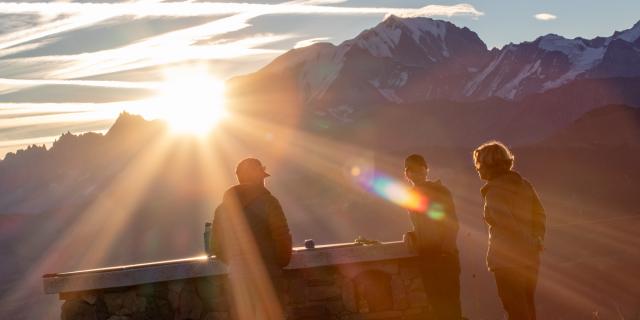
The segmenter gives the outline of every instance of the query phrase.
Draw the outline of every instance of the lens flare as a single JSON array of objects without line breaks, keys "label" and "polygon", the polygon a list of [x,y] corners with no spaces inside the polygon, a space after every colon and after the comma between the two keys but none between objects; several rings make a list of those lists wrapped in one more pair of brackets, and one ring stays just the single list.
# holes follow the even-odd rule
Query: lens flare
[{"label": "lens flare", "polygon": [[408,186],[386,175],[376,172],[361,172],[358,167],[358,175],[352,174],[360,186],[364,187],[368,191],[382,198],[417,214],[425,214],[430,218],[437,221],[443,220],[446,215],[444,206],[438,202],[432,201],[425,196],[413,190]]},{"label": "lens flare", "polygon": [[353,177],[357,177],[361,175],[361,170],[359,166],[353,166],[350,171],[350,172]]},{"label": "lens flare", "polygon": [[412,190],[412,189],[390,177],[378,173],[371,175],[358,175],[358,177],[365,177],[358,180],[359,184],[366,188],[367,190],[384,199],[409,210],[417,212],[426,212],[429,202],[427,198]]},{"label": "lens flare", "polygon": [[440,203],[432,202],[427,211],[427,216],[434,220],[443,220],[445,216],[445,213],[444,208]]}]

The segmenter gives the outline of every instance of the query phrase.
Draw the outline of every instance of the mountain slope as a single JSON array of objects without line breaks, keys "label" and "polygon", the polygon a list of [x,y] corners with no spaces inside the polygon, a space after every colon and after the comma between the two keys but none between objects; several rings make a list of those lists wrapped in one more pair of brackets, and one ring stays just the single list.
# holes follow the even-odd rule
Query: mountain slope
[{"label": "mountain slope", "polygon": [[595,109],[587,113],[569,126],[563,129],[539,144],[550,146],[560,146],[564,147],[571,146],[586,146],[597,147],[601,146],[614,147],[640,147],[640,109],[624,105],[611,105]]}]

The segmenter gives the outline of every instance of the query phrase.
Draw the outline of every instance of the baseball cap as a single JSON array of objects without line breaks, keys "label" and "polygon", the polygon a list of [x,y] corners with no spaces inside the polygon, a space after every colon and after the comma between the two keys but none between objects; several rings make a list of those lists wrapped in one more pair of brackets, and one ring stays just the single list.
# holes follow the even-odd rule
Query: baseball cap
[{"label": "baseball cap", "polygon": [[247,172],[258,171],[263,173],[265,178],[270,176],[270,174],[266,172],[266,168],[258,159],[254,158],[247,158],[242,160],[237,164],[236,169],[236,174],[239,174]]}]

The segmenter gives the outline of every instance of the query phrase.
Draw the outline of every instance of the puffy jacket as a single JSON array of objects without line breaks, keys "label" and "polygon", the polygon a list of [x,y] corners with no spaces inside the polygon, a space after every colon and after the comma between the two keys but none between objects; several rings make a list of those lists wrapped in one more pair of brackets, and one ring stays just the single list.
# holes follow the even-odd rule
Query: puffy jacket
[{"label": "puffy jacket", "polygon": [[222,203],[217,207],[214,215],[212,229],[211,246],[215,255],[226,263],[232,263],[237,260],[243,263],[252,263],[250,258],[259,256],[268,269],[285,267],[290,261],[292,250],[292,240],[287,221],[279,201],[262,185],[238,184],[225,192]]},{"label": "puffy jacket", "polygon": [[444,253],[457,255],[458,252],[456,240],[459,227],[454,204],[450,191],[439,181],[428,181],[418,184],[413,187],[413,191],[418,193],[427,198],[427,207],[425,212],[409,211],[409,216],[413,226],[418,249],[421,254],[440,254]]},{"label": "puffy jacket", "polygon": [[487,255],[487,265],[490,270],[509,267],[536,267],[539,263],[539,257],[545,232],[545,223],[546,215],[538,196],[533,186],[513,170],[489,181],[481,190],[484,200],[484,218],[489,230],[489,245]]}]

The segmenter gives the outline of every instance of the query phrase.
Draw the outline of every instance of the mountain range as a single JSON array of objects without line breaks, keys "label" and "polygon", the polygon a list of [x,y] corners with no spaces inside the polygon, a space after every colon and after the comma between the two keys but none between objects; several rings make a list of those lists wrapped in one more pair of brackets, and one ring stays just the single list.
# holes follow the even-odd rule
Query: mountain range
[{"label": "mountain range", "polygon": [[[500,49],[489,49],[477,34],[467,28],[460,28],[449,22],[424,18],[399,18],[391,15],[381,23],[338,45],[320,43],[288,51],[257,72],[231,79],[229,83],[231,101],[240,106],[269,117],[276,106],[279,120],[288,116],[318,118],[337,123],[350,123],[373,112],[377,107],[413,104],[430,105],[441,101],[463,102],[473,105],[508,105],[507,109],[522,109],[517,118],[535,118],[536,125],[553,127],[544,129],[542,134],[525,135],[512,143],[529,143],[543,139],[554,131],[566,126],[586,112],[608,104],[624,104],[639,106],[637,85],[640,77],[640,21],[628,30],[616,32],[608,37],[568,39],[554,34],[539,37],[533,41],[507,45]],[[511,120],[510,112],[500,112],[491,118]],[[514,122],[532,122],[526,119],[518,119]],[[530,127],[524,127],[525,131],[537,132]]]},{"label": "mountain range", "polygon": [[507,45],[500,49],[489,49],[476,33],[465,27],[461,28],[449,22],[427,18],[401,18],[390,16],[375,27],[364,31],[354,38],[336,46],[330,43],[317,43],[306,47],[290,50],[254,74],[234,79],[240,82],[251,82],[270,77],[277,77],[293,81],[301,102],[310,105],[321,105],[326,108],[336,108],[344,105],[353,107],[371,102],[409,103],[434,100],[476,101],[494,97],[510,100],[518,100],[535,93],[541,93],[580,79],[596,79],[640,76],[640,21],[628,30],[615,33],[609,37],[567,39],[559,35],[549,34],[528,42]]}]

